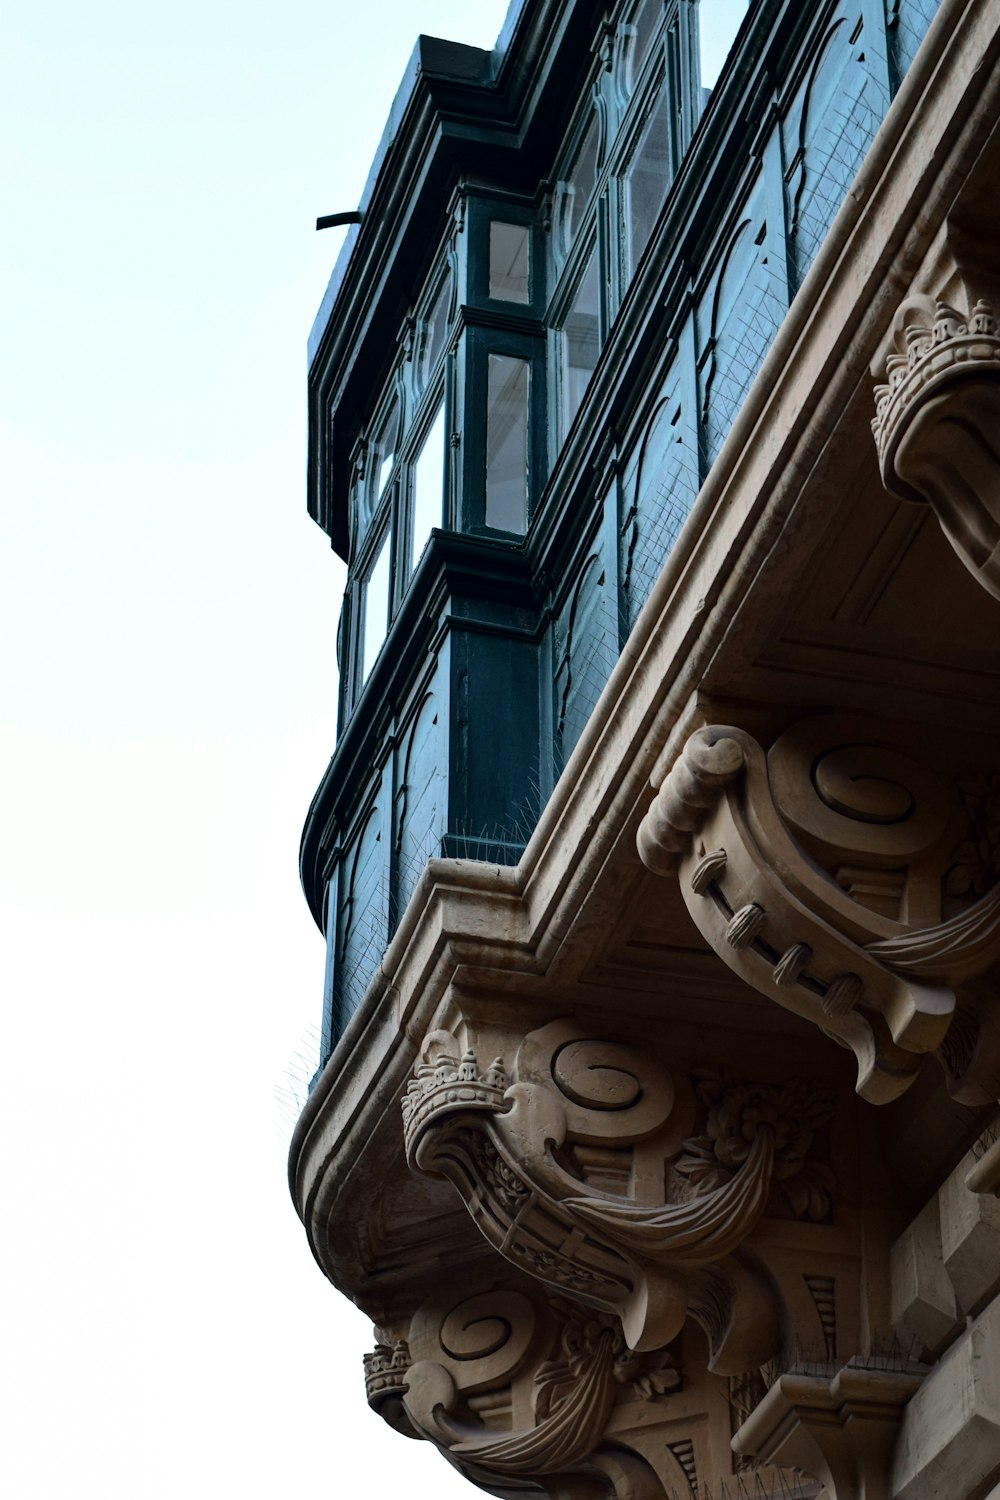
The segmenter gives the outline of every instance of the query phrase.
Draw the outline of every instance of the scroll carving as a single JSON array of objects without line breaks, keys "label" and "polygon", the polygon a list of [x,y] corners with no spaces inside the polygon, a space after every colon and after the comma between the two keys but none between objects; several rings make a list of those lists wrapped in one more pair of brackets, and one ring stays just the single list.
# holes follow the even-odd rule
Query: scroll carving
[{"label": "scroll carving", "polygon": [[[639,1356],[627,1350],[617,1320],[558,1298],[546,1300],[500,1285],[450,1304],[440,1296],[421,1307],[412,1321],[410,1342],[415,1356],[401,1372],[403,1407],[412,1435],[430,1439],[475,1483],[492,1487],[533,1481],[552,1494],[546,1479],[589,1468],[609,1472],[601,1449],[611,1412],[620,1401],[658,1402],[680,1387],[681,1378],[669,1349]],[[385,1356],[384,1349],[366,1359],[366,1380],[370,1362]]]},{"label": "scroll carving", "polygon": [[989,593],[1000,599],[1000,449],[995,441],[1000,407],[1000,337],[991,307],[979,300],[968,319],[947,304],[913,296],[900,307],[893,328],[895,350],[887,359],[884,383],[875,387],[876,415],[872,422],[884,486],[902,500],[930,503],[947,538],[966,568]]},{"label": "scroll carving", "polygon": [[[711,1369],[729,1374],[763,1363],[775,1352],[780,1314],[769,1284],[740,1258],[740,1249],[763,1215],[826,1218],[833,1184],[829,1169],[816,1155],[816,1139],[833,1110],[826,1090],[797,1081],[783,1086],[746,1084],[718,1071],[675,1080],[650,1052],[581,1035],[567,1022],[555,1022],[524,1038],[502,1097],[497,1080],[507,1075],[499,1060],[486,1069],[446,1031],[429,1035],[404,1100],[404,1136],[411,1167],[452,1181],[484,1237],[502,1256],[552,1290],[614,1319],[630,1349],[640,1352],[664,1346],[678,1334],[689,1314],[702,1324],[709,1341]],[[690,1133],[697,1111],[705,1122],[702,1134]]]},{"label": "scroll carving", "polygon": [[877,725],[842,719],[805,720],[779,739],[768,755],[741,729],[715,725],[695,732],[660,789],[637,835],[643,861],[658,873],[677,868],[686,904],[703,935],[727,965],[762,993],[819,1026],[856,1054],[859,1093],[876,1104],[897,1097],[914,1078],[925,1055],[942,1046],[955,1010],[954,987],[982,974],[1000,957],[1000,886],[946,922],[941,919],[941,892],[959,812],[954,798],[937,778],[881,736]]}]

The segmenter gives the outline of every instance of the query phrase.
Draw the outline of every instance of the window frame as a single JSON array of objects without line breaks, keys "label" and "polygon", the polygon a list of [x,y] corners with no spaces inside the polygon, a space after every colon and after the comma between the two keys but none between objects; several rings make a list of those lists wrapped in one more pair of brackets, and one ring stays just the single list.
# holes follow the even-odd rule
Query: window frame
[{"label": "window frame", "polygon": [[[465,369],[466,416],[464,426],[466,434],[461,457],[462,470],[461,503],[456,528],[467,534],[522,539],[529,530],[543,483],[546,458],[544,438],[546,427],[546,341],[542,331],[530,332],[521,329],[486,327],[471,324],[466,328]],[[512,532],[486,524],[486,484],[489,365],[490,354],[522,359],[528,365],[526,526],[524,532]]]}]

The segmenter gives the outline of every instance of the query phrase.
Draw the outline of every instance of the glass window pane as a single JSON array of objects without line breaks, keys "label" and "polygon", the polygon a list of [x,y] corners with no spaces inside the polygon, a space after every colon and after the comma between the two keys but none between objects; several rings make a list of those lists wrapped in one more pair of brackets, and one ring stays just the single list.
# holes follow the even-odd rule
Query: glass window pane
[{"label": "glass window pane", "polygon": [[595,250],[591,255],[570,311],[563,325],[564,359],[564,385],[563,400],[564,430],[568,429],[576,414],[596,364],[599,352],[599,288],[597,254]]},{"label": "glass window pane", "polygon": [[444,346],[447,330],[447,321],[451,292],[451,278],[445,275],[424,324],[419,365],[418,388],[423,390],[434,371]]},{"label": "glass window pane", "polygon": [[393,468],[398,435],[399,417],[398,399],[394,399],[379,429],[375,442],[375,481],[373,498],[376,502],[381,497]]},{"label": "glass window pane", "polygon": [[528,421],[529,365],[525,359],[491,353],[488,358],[487,446],[486,463],[486,525],[523,535],[527,528],[528,482]]},{"label": "glass window pane", "polygon": [[363,626],[362,680],[366,679],[378,655],[386,636],[388,624],[390,583],[390,536],[387,532],[366,580],[364,589]]},{"label": "glass window pane", "polygon": [[525,226],[493,221],[490,226],[489,271],[489,297],[526,304],[529,300],[529,229]]},{"label": "glass window pane", "polygon": [[627,219],[627,240],[629,248],[629,275],[633,273],[649,240],[655,222],[666,195],[670,174],[667,109],[665,91],[661,86],[656,102],[646,122],[626,172],[625,212]]},{"label": "glass window pane", "polygon": [[650,48],[653,37],[664,14],[664,0],[642,0],[633,17],[632,24],[635,29],[635,35],[631,60],[629,87],[633,88]]},{"label": "glass window pane", "polygon": [[428,539],[431,529],[442,525],[444,484],[444,408],[442,403],[439,407],[416,460],[413,471],[412,500],[411,569],[416,563]]},{"label": "glass window pane", "polygon": [[560,185],[563,196],[561,212],[562,247],[563,253],[567,253],[575,238],[581,224],[585,210],[595,187],[597,171],[598,124],[596,113],[591,120],[572,168],[566,180]]}]

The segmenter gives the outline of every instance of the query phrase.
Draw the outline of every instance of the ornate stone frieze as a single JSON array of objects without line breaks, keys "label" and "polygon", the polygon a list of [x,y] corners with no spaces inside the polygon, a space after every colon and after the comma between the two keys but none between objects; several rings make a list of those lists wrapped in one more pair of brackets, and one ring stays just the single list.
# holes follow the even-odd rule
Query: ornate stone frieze
[{"label": "ornate stone frieze", "polygon": [[947,538],[965,566],[988,592],[1000,599],[1000,383],[1000,336],[991,307],[979,300],[968,318],[948,305],[920,295],[906,300],[897,314],[893,328],[895,349],[886,362],[885,383],[875,387],[876,415],[872,422],[883,481],[888,491],[902,500],[930,503]]},{"label": "ornate stone frieze", "polygon": [[856,1054],[859,1093],[876,1104],[897,1097],[915,1077],[924,1056],[943,1045],[955,1011],[954,988],[983,973],[1000,957],[1000,885],[951,918],[942,921],[942,886],[960,817],[956,799],[938,778],[888,739],[878,725],[840,718],[805,720],[780,738],[768,754],[741,729],[714,725],[695,732],[659,790],[638,832],[638,851],[648,867],[660,873],[677,870],[687,907],[704,937],[729,967],[762,993],[812,1022]]},{"label": "ornate stone frieze", "polygon": [[[617,1320],[629,1347],[640,1351],[662,1347],[677,1335],[689,1315],[701,1324],[709,1341],[712,1368],[730,1374],[762,1363],[776,1352],[781,1316],[771,1284],[738,1255],[762,1216],[827,1220],[833,1177],[817,1146],[833,1109],[830,1091],[796,1079],[780,1086],[742,1081],[719,1070],[674,1078],[651,1052],[583,1035],[568,1022],[554,1022],[522,1040],[505,1093],[484,1082],[505,1072],[497,1061],[483,1074],[474,1056],[445,1031],[428,1036],[403,1106],[408,1160],[414,1169],[452,1181],[484,1237],[504,1258],[551,1289]],[[606,1182],[622,1182],[622,1191],[607,1191]]]}]

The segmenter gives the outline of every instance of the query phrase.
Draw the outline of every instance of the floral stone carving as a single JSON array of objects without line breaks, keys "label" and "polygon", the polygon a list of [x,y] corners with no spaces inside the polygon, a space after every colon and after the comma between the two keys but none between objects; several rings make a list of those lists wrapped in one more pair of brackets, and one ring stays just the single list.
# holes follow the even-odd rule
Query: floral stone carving
[{"label": "floral stone carving", "polygon": [[893,326],[895,352],[888,356],[884,383],[875,387],[876,411],[873,426],[883,482],[888,492],[903,500],[930,503],[947,538],[966,568],[989,593],[1000,599],[1000,445],[996,436],[1000,419],[1000,337],[991,307],[979,300],[968,319],[952,307],[925,297],[912,297],[902,304]]},{"label": "floral stone carving", "polygon": [[771,1189],[767,1207],[768,1216],[824,1222],[830,1215],[834,1182],[831,1167],[814,1155],[815,1136],[832,1118],[834,1103],[832,1092],[796,1079],[781,1087],[743,1083],[720,1071],[705,1071],[700,1077],[696,1092],[709,1109],[705,1133],[689,1139],[673,1168],[697,1189],[714,1188],[731,1180],[753,1150],[753,1143],[765,1130],[771,1134],[773,1145]]},{"label": "floral stone carving", "polygon": [[[411,1167],[452,1181],[484,1237],[503,1257],[550,1288],[617,1320],[631,1350],[662,1348],[678,1334],[688,1314],[701,1323],[709,1339],[712,1369],[732,1374],[771,1358],[779,1337],[780,1310],[758,1271],[740,1262],[736,1253],[770,1205],[783,1215],[825,1217],[831,1184],[828,1171],[811,1157],[812,1136],[830,1116],[829,1096],[806,1085],[741,1085],[719,1075],[701,1077],[697,1092],[709,1118],[704,1137],[689,1137],[695,1101],[685,1080],[674,1080],[650,1052],[586,1037],[567,1022],[555,1022],[523,1039],[503,1098],[484,1080],[500,1076],[499,1063],[482,1073],[473,1055],[445,1031],[429,1035],[404,1101],[404,1134]],[[587,1181],[586,1167],[596,1147],[613,1148],[624,1161],[628,1193],[610,1192]]]},{"label": "floral stone carving", "polygon": [[[804,721],[781,738],[768,754],[738,727],[712,726],[695,732],[660,788],[638,832],[639,853],[648,867],[662,874],[677,869],[687,907],[703,935],[724,962],[757,990],[815,1024],[855,1052],[859,1094],[874,1103],[889,1101],[909,1087],[926,1054],[941,1047],[955,1011],[954,987],[984,973],[1000,955],[1000,886],[948,922],[940,921],[940,894],[957,816],[954,800],[938,780],[884,738],[878,725],[826,718]],[[884,869],[895,881],[891,911],[868,903],[859,896]]]},{"label": "floral stone carving", "polygon": [[967,816],[967,824],[964,837],[952,852],[952,861],[945,877],[945,888],[948,895],[959,898],[980,897],[1000,882],[1000,773],[984,774],[964,778],[958,785]]}]

